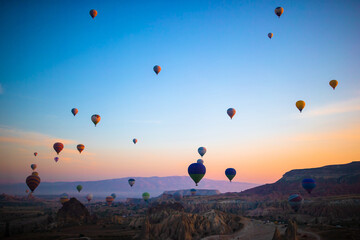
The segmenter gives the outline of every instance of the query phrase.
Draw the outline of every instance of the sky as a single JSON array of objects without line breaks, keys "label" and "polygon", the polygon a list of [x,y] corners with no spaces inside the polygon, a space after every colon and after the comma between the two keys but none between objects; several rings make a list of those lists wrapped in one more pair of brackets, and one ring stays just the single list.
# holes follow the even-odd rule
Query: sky
[{"label": "sky", "polygon": [[[261,183],[275,182],[288,170],[360,161],[360,14],[360,1],[321,1],[214,1],[94,1],[46,0],[40,1],[1,1],[0,37],[0,183],[22,182],[31,173],[30,164],[35,163],[42,181],[98,180],[125,177],[187,175],[187,167],[199,158],[196,148],[203,146],[208,148],[203,160],[207,170],[205,178],[226,180],[224,170],[230,166],[238,171],[233,181]],[[51,145],[59,140],[65,144],[58,163],[53,160],[56,154]],[[296,100],[305,100],[306,106],[301,114],[295,107]],[[90,119],[93,114],[101,115],[101,122],[95,128]],[[232,121],[225,112],[230,106],[238,111]],[[280,19],[273,12],[278,5],[285,9]],[[337,79],[339,84],[335,91],[328,85],[331,79]],[[85,151],[80,155],[75,148],[80,143],[85,145]],[[153,65],[160,65],[163,69],[157,76],[153,71]],[[89,14],[90,9],[96,9],[99,15],[93,20]],[[70,112],[75,106],[80,112],[74,117]],[[270,31],[275,35],[271,40],[266,36]],[[132,142],[133,138],[139,139],[135,146]],[[38,152],[36,159],[32,152]]]}]

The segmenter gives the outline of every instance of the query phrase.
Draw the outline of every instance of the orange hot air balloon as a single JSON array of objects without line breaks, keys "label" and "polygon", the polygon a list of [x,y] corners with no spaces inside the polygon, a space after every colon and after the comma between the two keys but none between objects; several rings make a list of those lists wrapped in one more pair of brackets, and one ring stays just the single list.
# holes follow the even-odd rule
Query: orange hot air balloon
[{"label": "orange hot air balloon", "polygon": [[134,145],[135,144],[139,141],[135,138],[133,140]]},{"label": "orange hot air balloon", "polygon": [[76,116],[77,112],[78,114],[78,109],[77,108],[73,108],[71,111],[74,116]]},{"label": "orange hot air balloon", "polygon": [[95,128],[96,126],[100,121],[101,119],[100,115],[95,114],[94,115],[93,114],[91,118],[92,122],[95,124]]},{"label": "orange hot air balloon", "polygon": [[97,10],[93,9],[91,9],[90,12],[90,16],[94,19],[97,15]]},{"label": "orange hot air balloon", "polygon": [[114,199],[112,196],[107,196],[106,199],[106,201],[109,207],[111,205]]},{"label": "orange hot air balloon", "polygon": [[236,113],[236,110],[233,108],[229,108],[227,111],[227,113],[231,119],[233,118]]},{"label": "orange hot air balloon", "polygon": [[58,142],[56,142],[53,146],[54,149],[57,153],[58,154],[63,150],[64,146],[62,143]]},{"label": "orange hot air balloon", "polygon": [[34,152],[34,153],[35,158],[38,154],[37,152]]},{"label": "orange hot air balloon", "polygon": [[329,84],[335,91],[336,86],[337,88],[338,82],[337,80],[336,80],[331,80],[329,83]]},{"label": "orange hot air balloon", "polygon": [[77,147],[77,149],[80,153],[81,155],[81,153],[85,148],[86,147],[82,144],[78,144]]},{"label": "orange hot air balloon", "polygon": [[282,7],[277,7],[275,10],[275,14],[280,18],[281,15],[283,14],[284,10]]},{"label": "orange hot air balloon", "polygon": [[161,69],[161,67],[157,65],[156,64],[153,68],[154,72],[158,75],[160,73]]},{"label": "orange hot air balloon", "polygon": [[268,37],[271,39],[273,37],[273,33],[268,33]]},{"label": "orange hot air balloon", "polygon": [[302,111],[303,110],[305,106],[305,102],[302,100],[300,100],[296,102],[296,106],[299,110],[301,113]]},{"label": "orange hot air balloon", "polygon": [[26,179],[26,183],[29,188],[31,191],[32,192],[37,188],[40,183],[40,181],[41,181],[39,176],[33,173],[33,174],[27,177]]}]

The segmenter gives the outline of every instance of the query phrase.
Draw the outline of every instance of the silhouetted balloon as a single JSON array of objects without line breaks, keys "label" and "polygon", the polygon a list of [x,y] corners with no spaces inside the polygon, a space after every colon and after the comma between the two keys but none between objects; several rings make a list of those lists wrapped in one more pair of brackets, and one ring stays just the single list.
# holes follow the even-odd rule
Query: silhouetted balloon
[{"label": "silhouetted balloon", "polygon": [[87,195],[86,198],[88,201],[89,203],[93,198],[93,193],[92,195],[91,193]]},{"label": "silhouetted balloon", "polygon": [[195,189],[191,189],[190,191],[191,195],[196,195],[197,190]]},{"label": "silhouetted balloon", "polygon": [[283,14],[284,10],[282,7],[277,7],[275,10],[275,14],[280,18],[281,15]]},{"label": "silhouetted balloon", "polygon": [[203,157],[207,150],[205,147],[199,147],[198,149],[198,153],[202,156],[200,157]]},{"label": "silhouetted balloon", "polygon": [[303,199],[300,195],[296,194],[292,194],[294,195],[289,196],[288,200],[289,204],[294,211],[297,212],[301,207],[303,203]]},{"label": "silhouetted balloon", "polygon": [[38,154],[37,152],[34,152],[34,153],[35,158]]},{"label": "silhouetted balloon", "polygon": [[302,111],[303,110],[305,106],[305,102],[302,100],[300,100],[296,102],[296,106],[299,110],[301,113]]},{"label": "silhouetted balloon", "polygon": [[30,192],[34,192],[34,191],[39,185],[41,180],[37,173],[35,172],[33,172],[32,175],[28,176],[26,179],[26,183],[29,188],[32,191]]},{"label": "silhouetted balloon", "polygon": [[228,168],[225,170],[225,174],[230,181],[231,182],[233,178],[234,178],[236,174],[236,170],[233,168]]},{"label": "silhouetted balloon", "polygon": [[96,126],[100,121],[101,119],[100,115],[95,114],[94,115],[93,114],[91,118],[92,122],[95,124],[95,128]]},{"label": "silhouetted balloon", "polygon": [[58,154],[63,150],[64,146],[62,143],[58,142],[56,142],[53,146],[54,149],[57,153]]},{"label": "silhouetted balloon", "polygon": [[71,110],[71,111],[74,116],[78,113],[78,109],[74,108]]},{"label": "silhouetted balloon", "polygon": [[158,75],[161,70],[161,67],[157,65],[155,65],[153,69],[156,74]]},{"label": "silhouetted balloon", "polygon": [[31,164],[31,169],[34,170],[38,167],[37,166],[36,164]]},{"label": "silhouetted balloon", "polygon": [[135,144],[136,144],[138,140],[135,138],[133,140],[134,145]]},{"label": "silhouetted balloon", "polygon": [[338,82],[337,80],[336,80],[331,80],[329,83],[329,84],[335,91],[336,86],[337,88]]},{"label": "silhouetted balloon", "polygon": [[310,178],[306,178],[308,179],[303,179],[302,182],[302,186],[310,195],[312,191],[316,186],[316,184],[314,180]]},{"label": "silhouetted balloon", "polygon": [[80,153],[81,155],[81,153],[85,148],[86,147],[82,144],[78,144],[77,147],[77,149]]},{"label": "silhouetted balloon", "polygon": [[180,201],[181,200],[183,196],[182,193],[178,192],[175,192],[173,196],[175,200],[176,201]]},{"label": "silhouetted balloon", "polygon": [[106,203],[107,201],[108,206],[110,206],[114,200],[115,199],[111,196],[107,196],[106,199]]},{"label": "silhouetted balloon", "polygon": [[204,176],[206,172],[206,169],[204,165],[200,163],[192,163],[188,168],[188,172],[190,176],[196,184],[196,187],[200,181]]},{"label": "silhouetted balloon", "polygon": [[116,194],[114,193],[112,193],[111,196],[115,199],[116,198]]},{"label": "silhouetted balloon", "polygon": [[58,162],[59,158],[57,157],[55,157],[54,160],[56,162]]},{"label": "silhouetted balloon", "polygon": [[144,192],[142,195],[143,200],[146,202],[148,202],[149,198],[150,198],[150,194],[148,192]]},{"label": "silhouetted balloon", "polygon": [[93,9],[91,9],[90,12],[90,16],[94,19],[97,15],[97,10]]},{"label": "silhouetted balloon", "polygon": [[227,111],[227,113],[231,119],[233,118],[236,113],[236,110],[233,108],[229,108]]},{"label": "silhouetted balloon", "polygon": [[202,159],[198,159],[197,162],[197,163],[204,164],[204,161]]},{"label": "silhouetted balloon", "polygon": [[273,37],[273,33],[268,33],[268,37],[271,39]]},{"label": "silhouetted balloon", "polygon": [[83,188],[82,185],[77,185],[76,189],[78,190],[79,193]]},{"label": "silhouetted balloon", "polygon": [[128,180],[129,185],[132,187],[135,183],[135,179],[131,178]]}]

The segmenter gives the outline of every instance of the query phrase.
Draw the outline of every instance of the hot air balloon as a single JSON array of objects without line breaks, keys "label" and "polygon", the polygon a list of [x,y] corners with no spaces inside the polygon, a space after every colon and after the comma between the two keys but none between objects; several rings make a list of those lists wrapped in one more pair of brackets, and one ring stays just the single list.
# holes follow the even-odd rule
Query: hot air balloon
[{"label": "hot air balloon", "polygon": [[191,189],[190,192],[192,196],[196,195],[197,190],[195,189]]},{"label": "hot air balloon", "polygon": [[135,138],[133,140],[134,145],[135,144],[136,144],[138,140]]},{"label": "hot air balloon", "polygon": [[303,110],[305,106],[305,102],[302,100],[300,100],[296,102],[296,106],[299,110],[301,113],[302,111]]},{"label": "hot air balloon", "polygon": [[78,144],[77,146],[77,150],[79,151],[80,155],[81,153],[85,148],[86,147],[82,144]]},{"label": "hot air balloon", "polygon": [[54,149],[57,153],[58,154],[63,150],[64,146],[62,143],[58,142],[56,142],[53,146]]},{"label": "hot air balloon", "polygon": [[86,197],[86,198],[88,201],[89,203],[93,198],[93,194],[88,194]]},{"label": "hot air balloon", "polygon": [[200,181],[204,176],[206,172],[206,169],[204,165],[199,163],[192,163],[188,168],[188,172],[190,176],[196,184],[196,187]]},{"label": "hot air balloon", "polygon": [[38,154],[37,152],[34,152],[34,153],[35,158]]},{"label": "hot air balloon", "polygon": [[59,158],[57,157],[55,157],[54,160],[56,162],[58,162]]},{"label": "hot air balloon", "polygon": [[200,157],[203,157],[207,150],[205,147],[199,147],[198,149],[198,153],[202,156]]},{"label": "hot air balloon", "polygon": [[289,196],[288,200],[289,204],[294,211],[297,212],[299,210],[303,203],[303,199],[300,195],[296,194],[292,194],[294,195]]},{"label": "hot air balloon", "polygon": [[38,172],[34,172],[36,171],[32,172],[32,175],[37,176],[39,176]]},{"label": "hot air balloon", "polygon": [[277,7],[275,10],[275,14],[280,18],[281,15],[283,14],[284,10],[282,7]]},{"label": "hot air balloon", "polygon": [[61,196],[63,197],[60,197],[60,201],[63,205],[64,203],[69,201],[69,198],[65,196]]},{"label": "hot air balloon", "polygon": [[148,192],[144,192],[142,195],[143,200],[146,202],[148,202],[149,198],[150,198],[150,194]]},{"label": "hot air balloon", "polygon": [[108,206],[110,206],[114,200],[115,199],[111,196],[107,196],[106,199],[106,203],[107,201]]},{"label": "hot air balloon", "polygon": [[38,167],[37,166],[36,164],[31,164],[31,169],[34,170]]},{"label": "hot air balloon", "polygon": [[175,200],[175,201],[179,202],[182,198],[183,196],[181,192],[175,192],[173,195],[173,196]]},{"label": "hot air balloon", "polygon": [[40,183],[41,179],[40,178],[36,172],[33,172],[32,175],[28,176],[26,179],[26,183],[29,188],[33,193],[36,188],[37,188]]},{"label": "hot air balloon", "polygon": [[306,178],[308,179],[303,179],[302,182],[302,186],[310,195],[312,191],[316,186],[316,184],[314,180],[310,178]]},{"label": "hot air balloon", "polygon": [[197,163],[204,164],[204,161],[202,159],[198,159],[197,162]]},{"label": "hot air balloon", "polygon": [[227,111],[227,113],[231,119],[233,118],[236,113],[236,110],[233,108],[229,108]]},{"label": "hot air balloon", "polygon": [[273,33],[268,33],[268,37],[271,39],[273,37]]},{"label": "hot air balloon", "polygon": [[114,193],[111,194],[111,195],[113,198],[114,200],[116,198],[116,194]]},{"label": "hot air balloon", "polygon": [[331,80],[329,83],[329,84],[335,91],[336,86],[337,88],[338,82],[337,80],[336,80]]},{"label": "hot air balloon", "polygon": [[74,116],[78,113],[78,109],[77,108],[73,108],[71,111]]},{"label": "hot air balloon", "polygon": [[100,122],[101,118],[99,115],[95,114],[93,115],[92,115],[91,119],[92,121],[95,125],[96,128],[96,125]]},{"label": "hot air balloon", "polygon": [[228,168],[225,170],[225,174],[226,176],[230,181],[231,182],[233,178],[234,178],[236,174],[236,170],[233,168]]},{"label": "hot air balloon", "polygon": [[135,179],[132,178],[128,180],[129,185],[132,187],[135,183]]},{"label": "hot air balloon", "polygon": [[154,72],[158,75],[161,70],[161,67],[157,65],[156,64],[153,68]]},{"label": "hot air balloon", "polygon": [[77,185],[76,189],[78,190],[79,193],[83,188],[82,185]]},{"label": "hot air balloon", "polygon": [[28,193],[29,193],[29,190],[27,188],[25,192]]},{"label": "hot air balloon", "polygon": [[90,12],[90,16],[94,19],[97,15],[97,10],[93,9],[91,9]]}]

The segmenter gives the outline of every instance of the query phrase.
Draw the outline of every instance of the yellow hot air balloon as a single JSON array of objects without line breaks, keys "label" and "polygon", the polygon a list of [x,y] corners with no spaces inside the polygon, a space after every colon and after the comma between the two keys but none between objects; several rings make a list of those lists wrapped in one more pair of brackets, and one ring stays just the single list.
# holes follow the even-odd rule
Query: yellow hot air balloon
[{"label": "yellow hot air balloon", "polygon": [[337,88],[338,82],[337,80],[336,80],[331,80],[329,83],[329,84],[335,91],[336,86]]},{"label": "yellow hot air balloon", "polygon": [[305,102],[302,100],[300,100],[296,102],[296,106],[299,110],[301,113],[302,111],[303,110],[305,106]]}]

